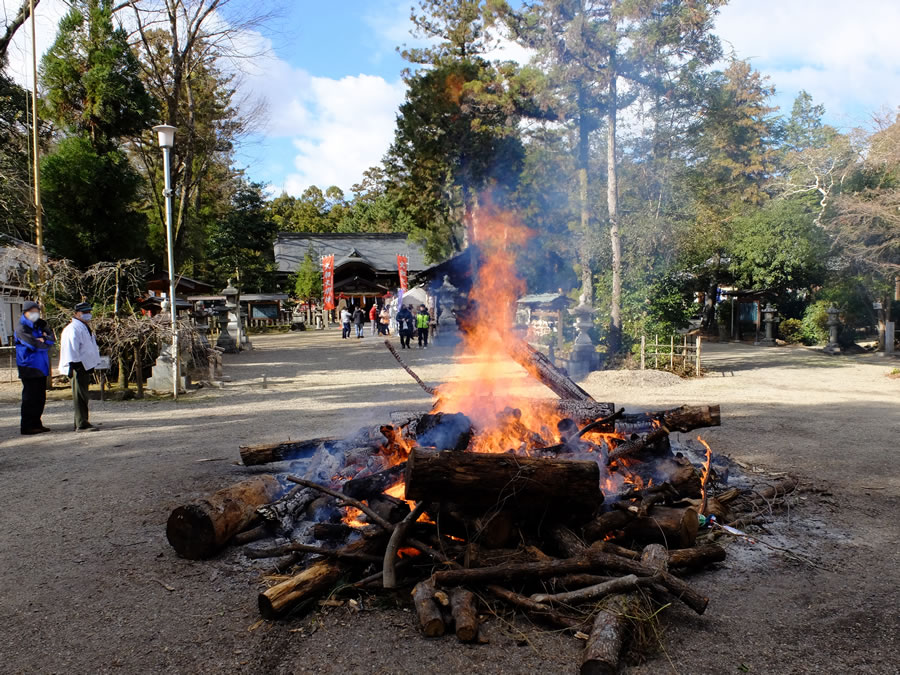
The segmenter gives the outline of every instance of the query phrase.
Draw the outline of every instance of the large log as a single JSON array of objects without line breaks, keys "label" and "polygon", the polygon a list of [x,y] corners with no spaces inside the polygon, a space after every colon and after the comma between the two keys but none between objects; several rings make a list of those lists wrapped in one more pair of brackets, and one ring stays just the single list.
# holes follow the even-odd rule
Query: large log
[{"label": "large log", "polygon": [[406,473],[406,499],[463,502],[472,507],[481,507],[504,503],[529,512],[564,509],[568,512],[582,511],[588,517],[603,503],[603,494],[599,486],[599,468],[596,462],[522,457],[506,454],[493,454],[445,451],[432,453],[416,447],[408,459]]},{"label": "large log", "polygon": [[679,508],[656,506],[650,512],[648,516],[635,518],[624,528],[625,536],[643,542],[656,542],[664,544],[669,548],[688,548],[694,545],[699,528],[699,520],[697,512],[693,507]]},{"label": "large log", "polygon": [[715,543],[711,543],[695,547],[683,549],[676,549],[668,551],[668,566],[672,568],[676,567],[690,569],[698,569],[712,563],[724,561],[726,557],[726,550],[722,547]]},{"label": "large log", "polygon": [[710,405],[708,406],[684,406],[663,411],[655,411],[640,413],[624,414],[616,424],[624,431],[631,431],[640,432],[649,430],[661,424],[671,431],[687,432],[695,429],[721,425],[720,405]]},{"label": "large log", "polygon": [[304,440],[245,446],[239,448],[242,463],[246,466],[260,465],[284,460],[305,459],[311,457],[321,446],[326,445],[340,443],[339,439],[331,438],[316,438]]},{"label": "large log", "polygon": [[259,475],[219,491],[205,498],[174,509],[167,522],[167,539],[179,555],[191,559],[200,559],[210,557],[225,546],[232,536],[244,529],[256,515],[257,508],[274,500],[282,489],[277,479],[270,475]]},{"label": "large log", "polygon": [[301,486],[297,486],[281,497],[273,502],[259,507],[256,512],[270,524],[274,524],[281,533],[289,535],[307,508],[319,495],[316,491]]}]

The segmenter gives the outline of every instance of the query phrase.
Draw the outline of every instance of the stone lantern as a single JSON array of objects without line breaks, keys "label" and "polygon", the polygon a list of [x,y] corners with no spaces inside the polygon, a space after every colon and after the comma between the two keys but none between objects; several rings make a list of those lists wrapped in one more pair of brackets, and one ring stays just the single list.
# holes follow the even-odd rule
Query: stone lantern
[{"label": "stone lantern", "polygon": [[829,329],[829,341],[823,351],[827,354],[841,354],[841,347],[838,341],[838,334],[840,325],[840,321],[838,317],[840,312],[837,308],[832,305],[826,311],[828,318],[826,324]]},{"label": "stone lantern", "polygon": [[769,302],[766,307],[762,309],[763,319],[765,326],[765,337],[758,342],[763,346],[776,346],[775,333],[776,328],[780,320],[777,316],[777,311]]},{"label": "stone lantern", "polygon": [[569,361],[569,375],[574,378],[579,378],[584,376],[595,369],[597,358],[596,350],[588,332],[592,325],[592,320],[595,310],[585,302],[585,296],[581,294],[579,304],[568,311],[575,317],[575,326],[577,330],[577,334]]},{"label": "stone lantern", "polygon": [[242,349],[248,349],[252,347],[243,330],[239,292],[229,281],[227,287],[221,291],[225,299],[225,307],[219,311],[221,331],[217,341],[216,346],[222,349],[227,353],[236,353]]}]

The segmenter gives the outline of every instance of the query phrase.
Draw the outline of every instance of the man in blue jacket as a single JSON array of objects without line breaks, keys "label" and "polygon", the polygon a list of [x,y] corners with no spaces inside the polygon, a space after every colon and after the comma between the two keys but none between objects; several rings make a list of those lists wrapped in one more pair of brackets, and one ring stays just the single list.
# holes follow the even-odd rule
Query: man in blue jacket
[{"label": "man in blue jacket", "polygon": [[41,418],[45,407],[47,378],[50,374],[49,350],[54,343],[53,337],[45,321],[41,319],[39,305],[31,300],[23,304],[23,312],[15,333],[16,352],[18,371],[23,387],[21,410],[21,435],[31,435],[51,431],[42,424]]}]

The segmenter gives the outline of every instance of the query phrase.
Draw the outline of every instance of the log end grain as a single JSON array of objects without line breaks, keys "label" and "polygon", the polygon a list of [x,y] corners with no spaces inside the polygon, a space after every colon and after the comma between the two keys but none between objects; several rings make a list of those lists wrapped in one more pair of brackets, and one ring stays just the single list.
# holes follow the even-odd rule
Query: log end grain
[{"label": "log end grain", "polygon": [[199,504],[187,504],[173,510],[167,522],[166,534],[170,544],[181,557],[194,560],[207,558],[215,554],[218,549],[216,538],[216,529],[208,512]]}]

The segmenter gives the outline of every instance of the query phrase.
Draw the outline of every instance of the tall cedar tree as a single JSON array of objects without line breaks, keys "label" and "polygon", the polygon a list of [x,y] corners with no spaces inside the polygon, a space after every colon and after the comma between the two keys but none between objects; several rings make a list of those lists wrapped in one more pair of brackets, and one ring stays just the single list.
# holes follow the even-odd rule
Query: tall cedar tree
[{"label": "tall cedar tree", "polygon": [[147,128],[155,115],[153,102],[138,77],[139,65],[129,46],[126,31],[113,27],[110,0],[89,0],[76,4],[61,21],[57,38],[42,62],[42,78],[47,90],[46,98],[49,115],[67,134],[42,162],[44,203],[47,220],[47,243],[50,250],[83,266],[99,261],[139,256],[144,252],[146,222],[137,205],[142,181],[119,146],[119,140]]}]

